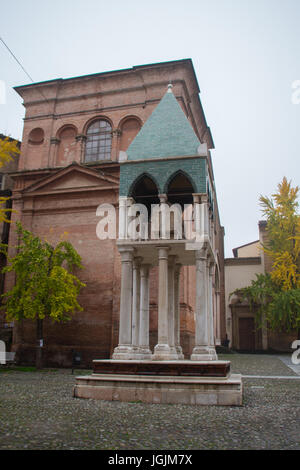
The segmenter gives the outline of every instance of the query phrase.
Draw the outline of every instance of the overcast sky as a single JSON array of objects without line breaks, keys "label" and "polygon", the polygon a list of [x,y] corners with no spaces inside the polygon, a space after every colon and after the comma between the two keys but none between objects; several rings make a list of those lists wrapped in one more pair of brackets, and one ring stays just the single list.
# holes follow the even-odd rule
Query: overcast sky
[{"label": "overcast sky", "polygon": [[[298,79],[300,89],[300,0],[116,0],[112,1],[96,0],[1,0],[0,35],[35,82],[58,78],[63,78],[126,68],[137,65],[188,58],[192,59],[201,91],[200,95],[207,121],[212,133],[215,145],[212,155],[221,222],[225,229],[225,255],[231,257],[233,248],[258,239],[258,220],[262,218],[258,200],[260,194],[271,195],[284,175],[295,185],[300,184],[300,106],[292,86]],[[0,132],[21,139],[24,113],[21,99],[11,87],[31,82],[0,42],[0,84],[5,83],[6,99],[0,106]]]}]

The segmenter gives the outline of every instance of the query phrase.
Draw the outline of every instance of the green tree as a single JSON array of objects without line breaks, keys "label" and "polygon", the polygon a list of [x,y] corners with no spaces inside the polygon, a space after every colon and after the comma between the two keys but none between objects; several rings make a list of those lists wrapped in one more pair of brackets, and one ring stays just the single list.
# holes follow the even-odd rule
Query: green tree
[{"label": "green tree", "polygon": [[[43,320],[47,317],[56,322],[64,322],[70,320],[73,313],[82,309],[77,300],[80,289],[85,286],[72,272],[76,268],[82,268],[81,258],[70,242],[62,240],[54,247],[48,242],[41,239],[23,228],[21,223],[17,222],[16,227],[18,238],[17,254],[13,257],[7,259],[8,263],[3,272],[14,272],[16,277],[15,285],[7,292],[2,295],[4,302],[3,308],[9,321],[28,319],[36,320],[37,331],[36,368],[42,367]],[[7,252],[7,247],[2,248]]]},{"label": "green tree", "polygon": [[[18,141],[14,140],[9,137],[5,137],[3,138],[0,134],[0,168],[1,168],[11,161],[18,155],[20,154],[19,144]],[[9,198],[7,197],[0,197],[0,223],[5,222],[10,223],[10,219],[7,213],[13,210],[3,207]]]},{"label": "green tree", "polygon": [[262,248],[272,261],[272,270],[268,273],[257,275],[255,280],[248,287],[236,290],[235,293],[248,300],[251,308],[257,310],[257,325],[267,324],[272,331],[285,331],[298,330],[298,339],[300,331],[300,217],[297,212],[298,206],[298,187],[292,188],[291,183],[284,177],[282,181],[278,186],[278,192],[270,198],[261,195],[260,202],[263,213],[267,220],[267,241]]}]

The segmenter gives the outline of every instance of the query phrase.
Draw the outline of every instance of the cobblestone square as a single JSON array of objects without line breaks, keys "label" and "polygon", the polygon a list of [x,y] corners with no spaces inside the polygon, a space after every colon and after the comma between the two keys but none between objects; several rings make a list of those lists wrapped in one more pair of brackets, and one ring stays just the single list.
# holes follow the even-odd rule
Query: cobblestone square
[{"label": "cobblestone square", "polygon": [[0,449],[62,449],[136,450],[221,449],[261,449],[300,450],[300,374],[288,366],[289,357],[285,356],[285,362],[279,356],[230,354],[218,357],[232,361],[232,371],[243,374],[244,394],[243,406],[239,407],[172,405],[150,405],[139,403],[125,403],[75,399],[72,394],[76,374],[86,374],[92,371],[75,371],[74,375],[67,369],[46,369],[41,371],[0,368]]}]

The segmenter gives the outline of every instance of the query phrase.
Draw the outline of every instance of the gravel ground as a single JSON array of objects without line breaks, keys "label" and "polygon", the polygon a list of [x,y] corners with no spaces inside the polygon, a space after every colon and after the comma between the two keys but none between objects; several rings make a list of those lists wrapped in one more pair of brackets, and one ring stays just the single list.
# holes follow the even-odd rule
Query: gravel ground
[{"label": "gravel ground", "polygon": [[[231,363],[231,371],[234,373],[240,373],[244,375],[253,375],[276,376],[296,376],[298,375],[294,372],[281,361],[280,358],[275,355],[259,354],[237,354],[229,354],[225,355],[221,354],[218,355],[218,359],[223,360],[229,360]],[[290,358],[290,355],[286,355],[287,358]]]},{"label": "gravel ground", "polygon": [[[0,373],[0,449],[103,449],[116,450],[125,449],[132,450],[243,449],[271,449],[300,450],[300,380],[254,379],[244,379],[244,403],[242,407],[199,406],[177,405],[153,405],[138,403],[105,402],[72,398],[72,391],[75,381],[75,377],[70,370],[14,371],[2,369]],[[237,355],[219,356],[232,361],[234,371],[250,375],[297,375],[275,356],[253,355]],[[90,373],[90,371],[76,371],[77,375]]]}]

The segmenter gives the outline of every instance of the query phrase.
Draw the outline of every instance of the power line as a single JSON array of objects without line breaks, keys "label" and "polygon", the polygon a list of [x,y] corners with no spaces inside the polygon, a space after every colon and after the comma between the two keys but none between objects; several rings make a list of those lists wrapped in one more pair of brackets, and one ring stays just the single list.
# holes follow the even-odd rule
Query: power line
[{"label": "power line", "polygon": [[32,83],[34,83],[34,81],[30,75],[27,72],[20,62],[16,57],[8,46],[2,38],[0,36],[0,40],[9,52],[19,65],[25,73],[28,76]]},{"label": "power line", "polygon": [[[21,63],[14,54],[5,42],[1,36],[0,35],[0,40],[11,55],[22,69],[27,76],[30,80],[33,84],[35,82],[25,69]],[[44,99],[48,102],[48,100],[45,96],[39,88],[39,90],[40,94],[42,95]]]}]

